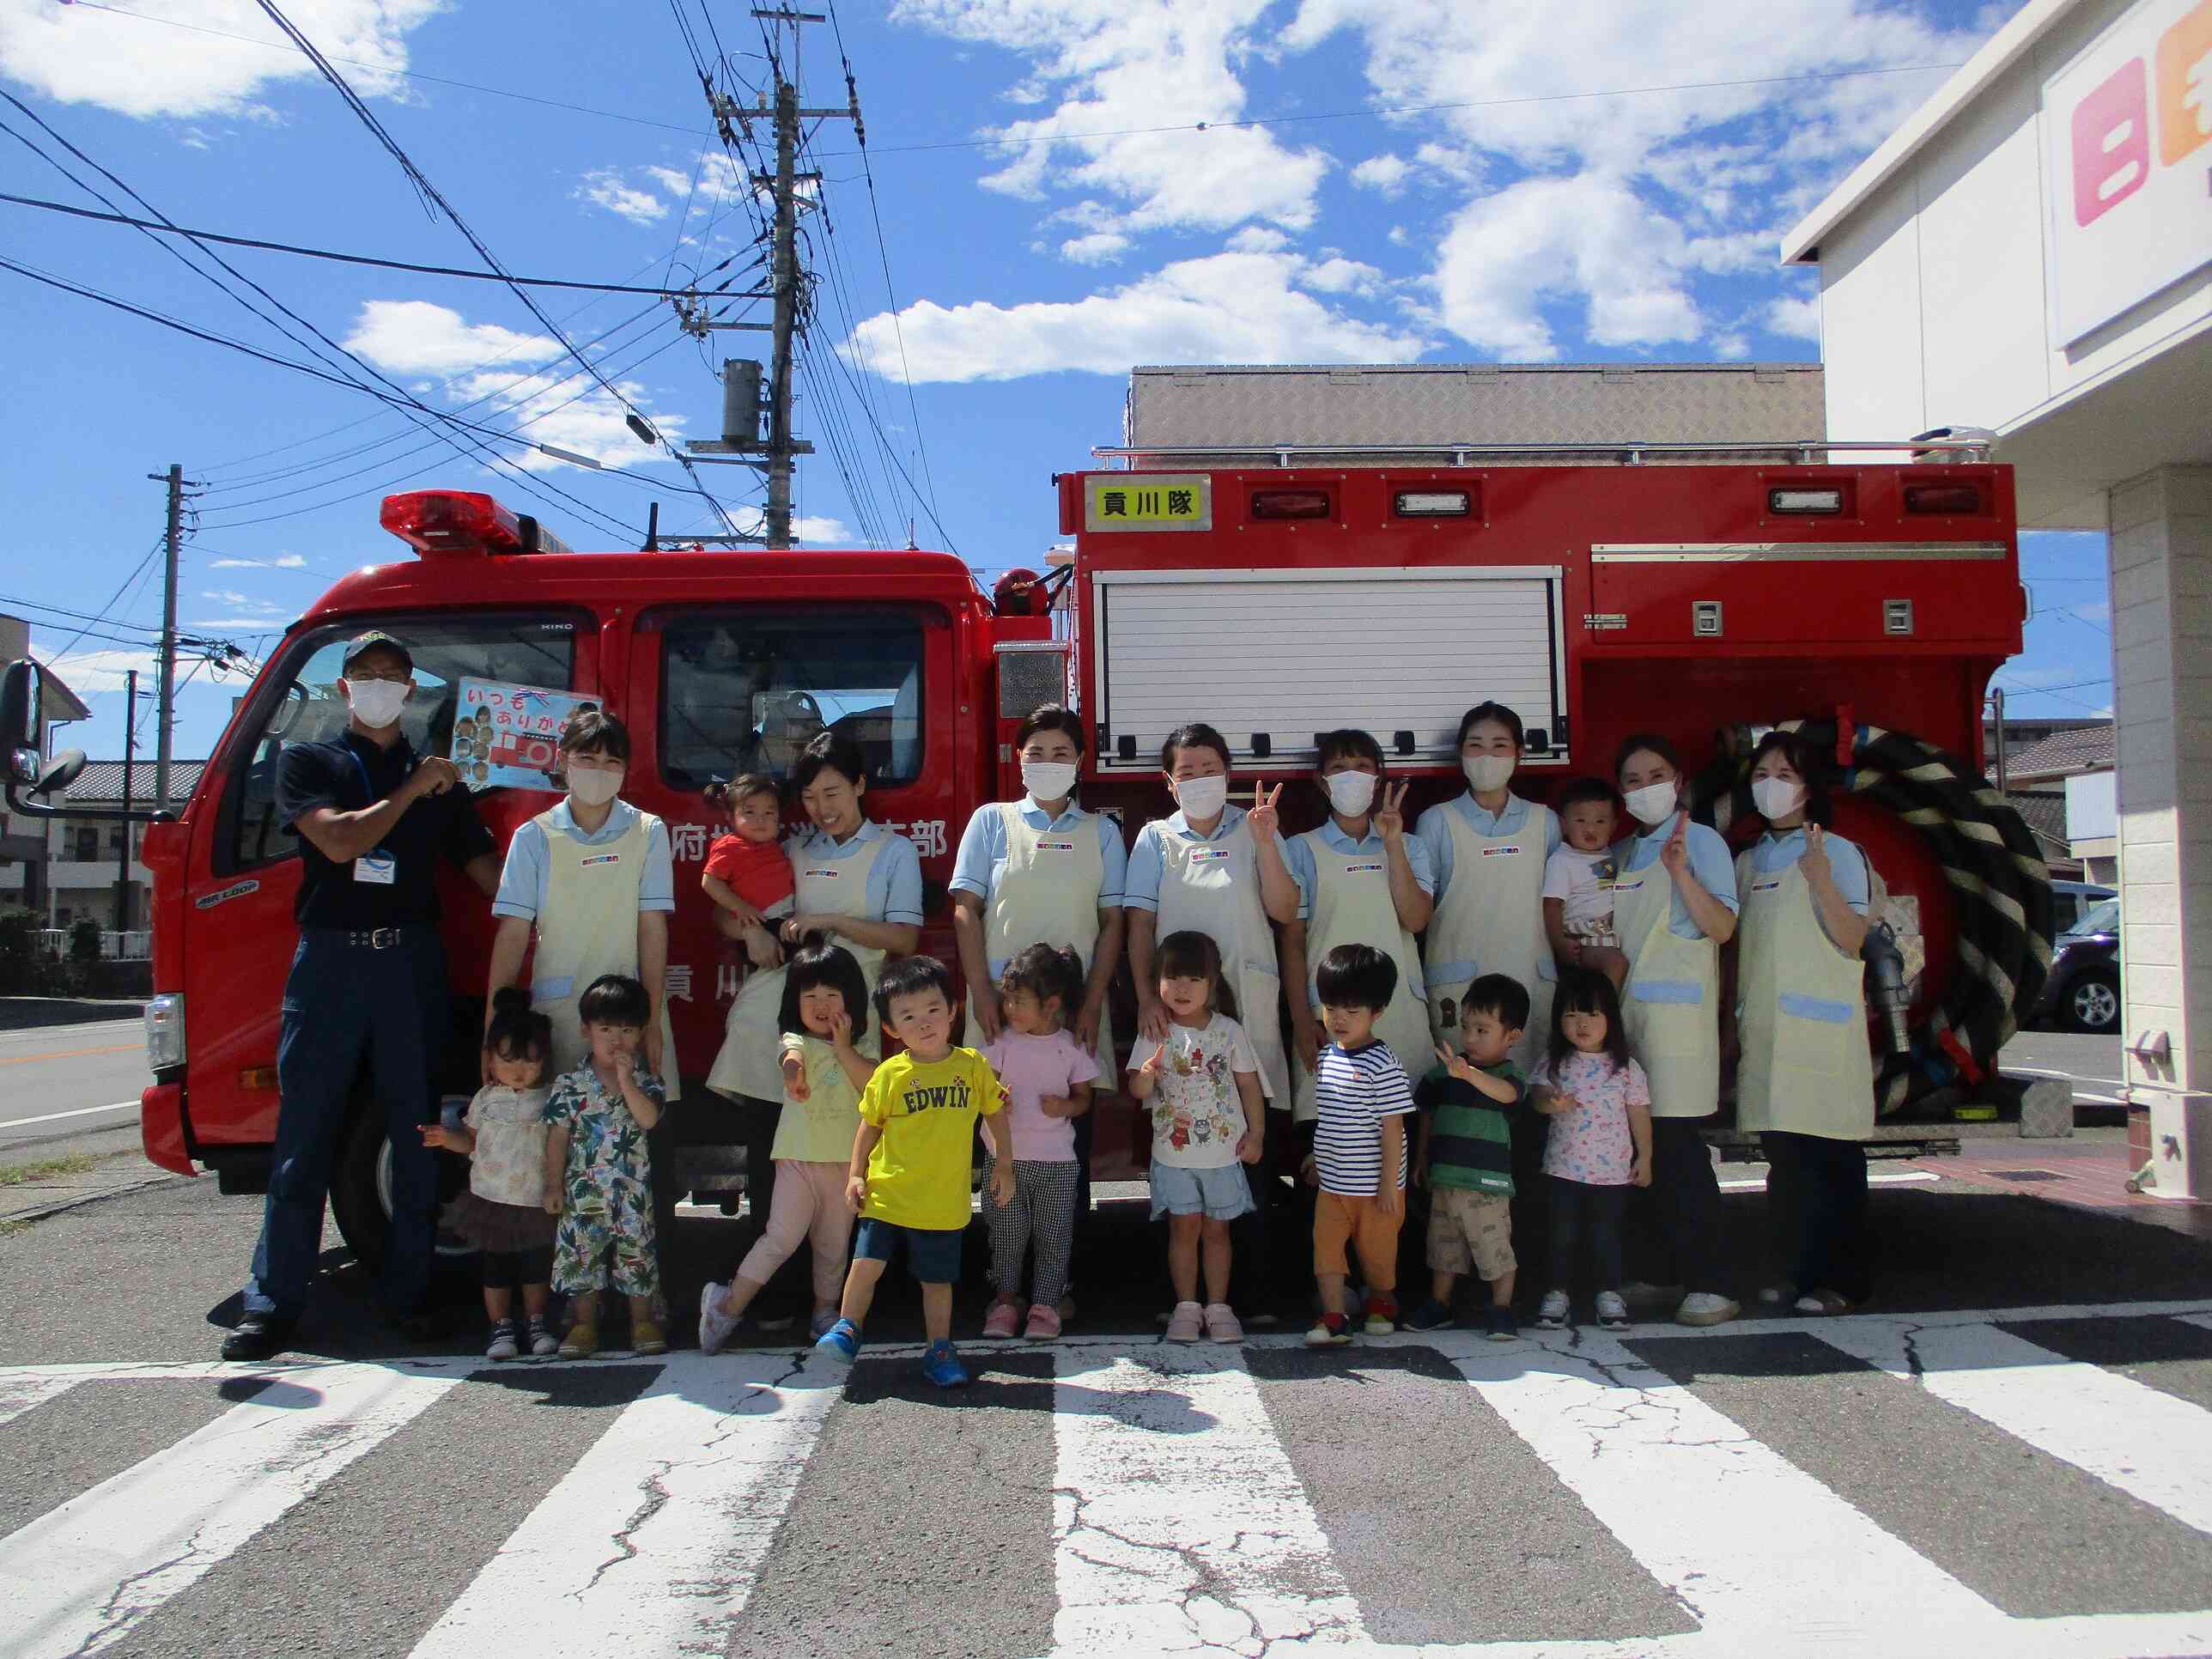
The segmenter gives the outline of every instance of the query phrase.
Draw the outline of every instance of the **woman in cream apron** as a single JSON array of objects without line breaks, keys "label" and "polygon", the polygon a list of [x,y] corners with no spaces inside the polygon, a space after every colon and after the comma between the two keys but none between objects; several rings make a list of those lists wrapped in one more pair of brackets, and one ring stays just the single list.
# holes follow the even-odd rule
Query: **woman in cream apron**
[{"label": "woman in cream apron", "polygon": [[1868,877],[1865,856],[1854,843],[1825,830],[1828,800],[1817,759],[1796,735],[1776,731],[1763,740],[1753,757],[1752,791],[1769,831],[1735,861],[1741,909],[1736,992],[1741,1051],[1736,1091],[1738,1127],[1758,1131],[1771,1171],[1767,1189],[1770,1219],[1785,1283],[1761,1297],[1814,1315],[1847,1312],[1869,1294],[1866,1139],[1875,1125],[1874,1073],[1859,950],[1867,932]]},{"label": "woman in cream apron", "polygon": [[1435,1062],[1420,961],[1413,938],[1429,921],[1431,885],[1426,848],[1406,837],[1401,805],[1406,785],[1394,792],[1382,784],[1383,757],[1371,733],[1346,729],[1321,735],[1316,775],[1330,805],[1330,817],[1322,827],[1284,842],[1271,836],[1257,847],[1263,879],[1278,866],[1286,866],[1299,890],[1304,927],[1285,940],[1285,968],[1303,987],[1303,996],[1293,1005],[1295,1122],[1316,1116],[1314,1066],[1320,1042],[1315,975],[1325,954],[1340,945],[1366,944],[1391,957],[1399,972],[1391,1003],[1376,1022],[1376,1031],[1413,1080],[1424,1076]]},{"label": "woman in cream apron", "polygon": [[1616,757],[1616,778],[1630,812],[1644,829],[1622,844],[1614,892],[1613,930],[1631,965],[1621,1002],[1632,1050],[1648,1077],[1652,1100],[1653,1170],[1648,1207],[1686,1292],[1674,1315],[1679,1322],[1701,1326],[1725,1322],[1741,1310],[1721,1289],[1719,1185],[1699,1126],[1717,1110],[1720,1070],[1718,949],[1735,931],[1734,868],[1724,841],[1711,827],[1692,823],[1680,800],[1683,774],[1680,756],[1664,738],[1641,734],[1624,741]]},{"label": "woman in cream apron", "polygon": [[1526,1070],[1534,1066],[1548,1039],[1557,970],[1544,929],[1540,892],[1547,860],[1562,842],[1559,820],[1551,808],[1513,795],[1509,785],[1525,747],[1521,716],[1499,703],[1486,702],[1468,711],[1461,723],[1458,747],[1468,793],[1424,811],[1415,831],[1428,854],[1436,896],[1425,942],[1425,968],[1431,1028],[1440,1041],[1456,1030],[1457,1020],[1443,1013],[1445,1002],[1458,1003],[1474,976],[1495,972],[1512,976],[1529,993],[1529,1012],[1522,1039],[1511,1057]]}]

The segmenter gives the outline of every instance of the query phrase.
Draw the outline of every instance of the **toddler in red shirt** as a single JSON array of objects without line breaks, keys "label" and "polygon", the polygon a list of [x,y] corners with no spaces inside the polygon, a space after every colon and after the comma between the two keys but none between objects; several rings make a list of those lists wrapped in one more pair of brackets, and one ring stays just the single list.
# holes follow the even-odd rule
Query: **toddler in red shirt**
[{"label": "toddler in red shirt", "polygon": [[[769,922],[791,915],[794,908],[795,881],[793,867],[781,842],[781,797],[776,780],[764,775],[749,773],[720,787],[719,798],[731,811],[732,833],[718,837],[710,846],[701,884],[711,900],[724,910],[738,913],[748,905]],[[742,930],[748,954],[756,967],[771,966],[780,959],[772,927],[750,926]]]}]

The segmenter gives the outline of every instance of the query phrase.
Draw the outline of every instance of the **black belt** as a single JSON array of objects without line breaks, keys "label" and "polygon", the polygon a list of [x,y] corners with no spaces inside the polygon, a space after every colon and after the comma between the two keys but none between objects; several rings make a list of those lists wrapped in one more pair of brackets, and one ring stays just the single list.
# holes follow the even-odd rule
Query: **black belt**
[{"label": "black belt", "polygon": [[420,923],[380,928],[352,930],[319,928],[308,930],[330,942],[341,943],[350,948],[380,951],[400,946],[426,936],[435,936],[435,927]]}]

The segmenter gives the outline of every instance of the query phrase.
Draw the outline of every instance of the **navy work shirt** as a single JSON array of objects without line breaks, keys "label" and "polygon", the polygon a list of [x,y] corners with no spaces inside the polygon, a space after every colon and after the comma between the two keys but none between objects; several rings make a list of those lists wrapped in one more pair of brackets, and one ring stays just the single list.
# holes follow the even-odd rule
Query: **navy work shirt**
[{"label": "navy work shirt", "polygon": [[[302,928],[372,929],[435,922],[439,913],[434,880],[435,860],[441,854],[459,866],[495,848],[466,788],[458,784],[443,793],[417,799],[386,832],[380,850],[394,860],[390,883],[357,881],[355,861],[333,862],[308,836],[299,835],[303,870],[294,915]],[[360,811],[394,793],[416,767],[416,754],[404,737],[385,750],[349,728],[334,741],[290,744],[282,753],[276,779],[277,811],[288,833],[298,835],[297,820],[316,807],[328,806],[341,811]]]}]

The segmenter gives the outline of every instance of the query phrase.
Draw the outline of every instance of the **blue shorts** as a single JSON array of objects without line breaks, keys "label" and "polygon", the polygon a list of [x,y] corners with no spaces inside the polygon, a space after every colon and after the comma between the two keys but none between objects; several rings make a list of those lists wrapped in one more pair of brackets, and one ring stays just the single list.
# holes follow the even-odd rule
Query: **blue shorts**
[{"label": "blue shorts", "polygon": [[1156,1220],[1164,1214],[1182,1215],[1201,1213],[1212,1219],[1229,1222],[1255,1208],[1244,1167],[1240,1162],[1206,1169],[1166,1164],[1155,1161],[1151,1169],[1152,1218]]},{"label": "blue shorts", "polygon": [[929,1230],[909,1227],[872,1218],[860,1219],[854,1243],[854,1256],[890,1263],[902,1243],[909,1271],[916,1280],[924,1284],[952,1284],[959,1278],[963,1229]]}]

